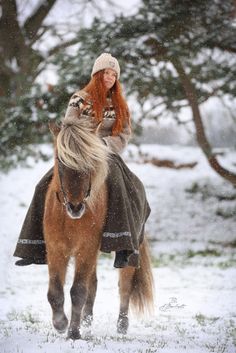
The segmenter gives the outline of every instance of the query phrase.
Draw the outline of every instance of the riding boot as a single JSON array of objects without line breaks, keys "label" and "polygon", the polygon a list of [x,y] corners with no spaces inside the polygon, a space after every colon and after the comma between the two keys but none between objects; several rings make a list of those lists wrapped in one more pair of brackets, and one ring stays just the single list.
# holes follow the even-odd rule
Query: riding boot
[{"label": "riding boot", "polygon": [[122,250],[120,251],[116,251],[115,255],[114,266],[116,268],[123,268],[127,266],[128,266],[128,251],[126,250]]},{"label": "riding boot", "polygon": [[16,261],[16,265],[20,266],[24,266],[32,264],[46,264],[46,249],[43,232],[43,223],[44,207],[47,189],[50,182],[52,178],[53,172],[53,167],[46,174],[39,182],[36,187],[34,195],[24,221],[17,244],[13,256],[23,258],[20,260]]}]

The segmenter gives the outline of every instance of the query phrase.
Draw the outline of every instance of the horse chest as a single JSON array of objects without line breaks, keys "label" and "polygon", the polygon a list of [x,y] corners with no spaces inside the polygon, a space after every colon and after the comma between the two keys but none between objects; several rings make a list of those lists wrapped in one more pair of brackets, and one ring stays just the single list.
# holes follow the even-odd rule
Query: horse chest
[{"label": "horse chest", "polygon": [[79,249],[83,249],[96,246],[100,243],[102,234],[100,229],[98,229],[95,222],[91,221],[91,219],[87,219],[84,217],[80,220],[72,220],[67,218],[65,222],[64,231],[64,236],[68,244],[71,249],[76,249],[76,251]]}]

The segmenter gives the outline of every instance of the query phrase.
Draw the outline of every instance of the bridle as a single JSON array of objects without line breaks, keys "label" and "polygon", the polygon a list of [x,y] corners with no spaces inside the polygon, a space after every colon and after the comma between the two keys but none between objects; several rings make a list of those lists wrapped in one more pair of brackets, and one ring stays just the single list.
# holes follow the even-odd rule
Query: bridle
[{"label": "bridle", "polygon": [[[57,157],[56,158],[58,162],[58,170],[60,185],[60,191],[55,193],[59,202],[63,204],[62,205],[66,207],[66,206],[70,205],[70,201],[69,203],[65,190],[63,186],[62,177],[62,164],[61,160]],[[91,193],[91,172],[89,175],[89,186],[86,194],[84,198],[80,204],[84,205],[89,197]],[[63,197],[63,202],[61,202],[59,195],[59,193],[61,193]]]}]

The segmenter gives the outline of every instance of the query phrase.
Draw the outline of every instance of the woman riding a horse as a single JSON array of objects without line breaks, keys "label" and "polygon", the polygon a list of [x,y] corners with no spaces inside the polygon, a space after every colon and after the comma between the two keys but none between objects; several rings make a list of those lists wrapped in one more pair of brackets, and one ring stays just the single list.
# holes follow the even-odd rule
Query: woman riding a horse
[{"label": "woman riding a horse", "polygon": [[[130,171],[119,156],[129,141],[131,134],[130,112],[123,96],[119,80],[120,76],[120,67],[117,59],[107,53],[103,53],[96,60],[93,67],[90,81],[84,89],[77,92],[70,99],[64,120],[86,118],[89,124],[93,124],[99,136],[107,146],[114,154],[110,161],[109,172],[107,180],[109,192],[109,205],[102,239],[101,250],[107,252],[116,251],[114,266],[120,268],[133,263],[138,267],[138,249],[143,237],[144,225],[150,211],[141,181]],[[43,229],[43,218],[46,193],[53,174],[53,168],[37,184],[32,201],[25,218],[15,251],[14,256],[22,258],[15,265],[46,264],[46,250]],[[129,202],[131,210],[127,207]]]},{"label": "woman riding a horse", "polygon": [[63,288],[68,261],[71,256],[75,258],[75,278],[71,289],[72,307],[72,316],[68,336],[73,339],[80,338],[80,322],[82,310],[84,319],[91,317],[96,291],[96,261],[99,251],[107,252],[116,251],[114,266],[122,269],[120,273],[120,289],[121,301],[118,322],[118,332],[126,333],[128,326],[128,309],[130,300],[141,311],[153,301],[151,268],[144,231],[144,226],[150,212],[143,184],[129,169],[119,155],[127,144],[131,134],[130,114],[119,83],[120,69],[117,59],[104,52],[95,60],[89,84],[83,89],[77,92],[71,97],[61,129],[52,126],[55,142],[55,166],[40,181],[36,187],[35,193],[23,224],[14,255],[23,259],[16,261],[16,265],[41,264],[48,263],[50,279],[48,296],[53,312],[53,322],[56,329],[61,332],[65,330],[68,322],[63,309],[64,299]]}]

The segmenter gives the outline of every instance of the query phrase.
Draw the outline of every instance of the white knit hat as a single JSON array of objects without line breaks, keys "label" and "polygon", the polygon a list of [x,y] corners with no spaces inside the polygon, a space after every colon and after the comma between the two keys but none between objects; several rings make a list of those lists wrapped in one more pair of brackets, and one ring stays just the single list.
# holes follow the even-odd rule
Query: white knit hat
[{"label": "white knit hat", "polygon": [[92,70],[91,77],[96,73],[101,70],[111,68],[109,69],[113,69],[117,74],[117,79],[119,79],[120,75],[120,67],[118,62],[117,59],[110,54],[108,53],[102,53],[95,61],[94,65]]}]

